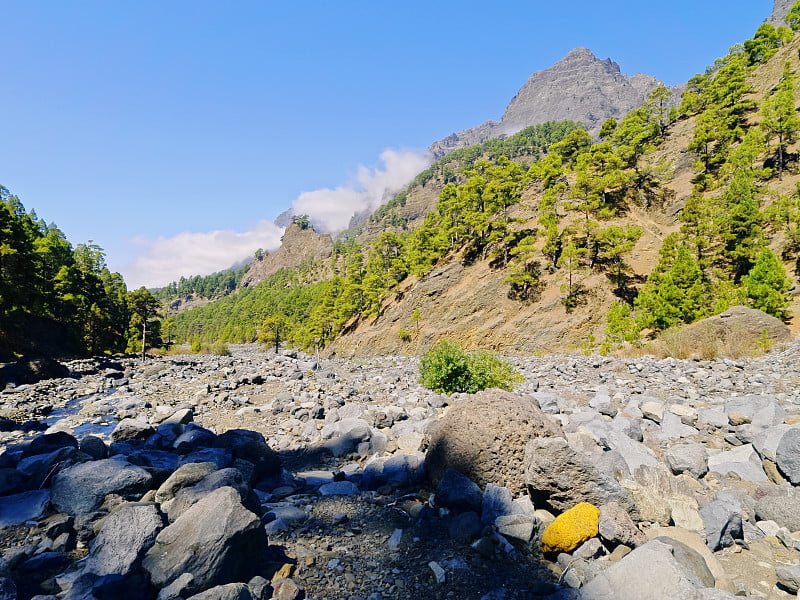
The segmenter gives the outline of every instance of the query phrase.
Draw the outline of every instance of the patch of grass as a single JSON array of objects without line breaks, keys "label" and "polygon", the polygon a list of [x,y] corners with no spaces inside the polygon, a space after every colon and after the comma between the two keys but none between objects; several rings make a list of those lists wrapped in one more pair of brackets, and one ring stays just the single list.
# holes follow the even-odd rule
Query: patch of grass
[{"label": "patch of grass", "polygon": [[654,340],[636,345],[629,345],[619,350],[616,354],[624,357],[654,356],[658,358],[694,359],[707,360],[718,358],[736,359],[757,356],[775,348],[774,342],[769,338],[766,330],[762,332],[760,337],[755,339],[751,331],[735,326],[723,330],[710,328],[676,327],[665,330]]}]

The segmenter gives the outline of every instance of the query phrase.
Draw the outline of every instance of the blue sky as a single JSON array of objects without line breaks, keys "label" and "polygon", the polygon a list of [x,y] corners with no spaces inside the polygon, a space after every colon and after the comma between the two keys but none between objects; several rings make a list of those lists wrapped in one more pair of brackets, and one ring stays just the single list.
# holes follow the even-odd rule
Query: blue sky
[{"label": "blue sky", "polygon": [[672,85],[683,82],[751,35],[772,9],[771,1],[695,0],[656,4],[615,1],[532,2],[408,1],[400,3],[348,0],[338,2],[206,1],[0,0],[0,90],[0,181],[47,221],[54,221],[74,244],[91,240],[105,248],[110,268],[121,271],[131,286],[163,284],[180,276],[221,268],[277,240],[281,233],[267,223],[299,199],[346,204],[365,190],[388,188],[424,165],[419,155],[430,143],[453,132],[500,116],[509,100],[533,72],[549,67],[576,46],[586,46],[601,58],[612,57],[626,74],[649,73]]}]

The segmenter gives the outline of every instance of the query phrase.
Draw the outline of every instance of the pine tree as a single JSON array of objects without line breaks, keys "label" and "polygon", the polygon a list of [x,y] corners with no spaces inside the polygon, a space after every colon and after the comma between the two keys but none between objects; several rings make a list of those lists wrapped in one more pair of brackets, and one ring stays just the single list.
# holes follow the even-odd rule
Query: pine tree
[{"label": "pine tree", "polygon": [[782,319],[789,318],[786,309],[789,303],[787,293],[791,287],[791,281],[786,274],[781,261],[767,248],[763,248],[758,258],[749,273],[742,278],[742,285],[752,307]]},{"label": "pine tree", "polygon": [[762,127],[765,132],[768,144],[772,137],[777,137],[778,167],[778,175],[781,180],[785,165],[786,146],[795,140],[800,129],[800,117],[798,117],[795,101],[795,89],[794,76],[789,60],[784,65],[783,75],[777,90],[768,98],[764,102],[762,110]]},{"label": "pine tree", "polygon": [[[678,323],[690,323],[706,315],[708,303],[710,298],[708,286],[700,267],[685,244],[681,244],[672,258],[662,250],[662,258],[658,266],[651,275],[636,298],[635,304],[642,326],[661,330]],[[664,263],[670,264],[667,269]],[[671,254],[671,248],[666,251]]]}]

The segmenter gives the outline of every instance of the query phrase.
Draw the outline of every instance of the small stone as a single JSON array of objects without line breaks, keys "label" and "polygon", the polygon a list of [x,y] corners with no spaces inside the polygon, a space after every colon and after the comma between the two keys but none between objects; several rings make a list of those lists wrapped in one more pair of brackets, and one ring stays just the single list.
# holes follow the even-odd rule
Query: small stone
[{"label": "small stone", "polygon": [[633,549],[623,544],[621,544],[615,548],[608,557],[609,562],[617,562],[621,560],[626,556],[631,553],[632,550]]},{"label": "small stone", "polygon": [[391,552],[396,552],[399,548],[401,540],[403,533],[403,529],[395,529],[394,531],[387,541],[386,544],[388,548]]},{"label": "small stone", "polygon": [[358,487],[353,483],[349,481],[336,481],[321,486],[319,490],[322,496],[350,496],[358,494]]},{"label": "small stone", "polygon": [[621,544],[631,547],[636,547],[645,543],[646,539],[645,535],[638,529],[628,513],[620,504],[614,502],[605,504],[600,507],[599,528],[598,526],[600,537],[613,545]]},{"label": "small stone", "polygon": [[446,575],[444,570],[436,561],[432,561],[427,564],[433,572],[436,583],[440,585],[445,583],[446,579]]},{"label": "small stone", "polygon": [[495,525],[499,533],[505,536],[520,540],[526,542],[530,540],[533,532],[535,522],[533,518],[527,515],[516,514],[512,515],[506,515],[498,516],[495,520]]},{"label": "small stone", "polygon": [[573,558],[588,559],[586,560],[598,558],[607,554],[606,550],[599,539],[595,537],[587,541],[572,553]]},{"label": "small stone", "polygon": [[486,558],[490,558],[494,556],[495,550],[495,546],[491,539],[487,537],[482,537],[474,542],[471,546],[477,553]]},{"label": "small stone", "polygon": [[272,581],[273,593],[273,600],[297,600],[302,597],[303,591],[301,587],[292,579],[285,578]]}]

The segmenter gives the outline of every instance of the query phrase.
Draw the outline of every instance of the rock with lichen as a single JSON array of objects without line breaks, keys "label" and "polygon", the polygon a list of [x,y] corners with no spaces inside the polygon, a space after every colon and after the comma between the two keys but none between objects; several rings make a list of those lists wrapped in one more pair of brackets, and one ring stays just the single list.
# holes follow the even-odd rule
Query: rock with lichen
[{"label": "rock with lichen", "polygon": [[545,554],[561,552],[571,552],[587,541],[597,536],[599,531],[599,522],[600,510],[595,506],[589,503],[583,502],[566,511],[557,517],[553,523],[544,531],[542,538],[542,550]]}]

